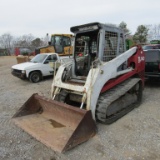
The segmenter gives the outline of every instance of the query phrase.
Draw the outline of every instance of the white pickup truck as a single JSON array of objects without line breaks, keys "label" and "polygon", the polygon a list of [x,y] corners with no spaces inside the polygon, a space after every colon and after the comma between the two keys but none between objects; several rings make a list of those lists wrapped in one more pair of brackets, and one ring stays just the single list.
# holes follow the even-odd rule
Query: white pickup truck
[{"label": "white pickup truck", "polygon": [[43,77],[46,76],[53,75],[54,71],[54,70],[49,63],[52,62],[56,62],[61,63],[62,61],[64,62],[69,60],[70,62],[71,58],[67,57],[61,57],[56,53],[42,53],[44,54],[39,54],[32,58],[30,62],[20,63],[22,64],[17,64],[13,66],[12,65],[11,71],[12,75],[13,75],[19,78],[23,79],[28,78],[31,82],[36,83],[42,80]]}]

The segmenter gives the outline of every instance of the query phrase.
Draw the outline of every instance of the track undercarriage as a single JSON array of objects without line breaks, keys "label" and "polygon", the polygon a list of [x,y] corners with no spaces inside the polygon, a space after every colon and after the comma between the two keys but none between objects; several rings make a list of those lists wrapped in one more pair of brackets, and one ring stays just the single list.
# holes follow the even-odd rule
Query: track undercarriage
[{"label": "track undercarriage", "polygon": [[127,80],[120,84],[100,95],[100,98],[99,96],[96,112],[96,118],[103,123],[108,124],[110,124],[117,120],[129,112],[136,107],[138,107],[141,102],[142,98],[142,85],[139,78],[134,78]]},{"label": "track undercarriage", "polygon": [[[117,120],[129,112],[140,104],[142,99],[142,86],[141,82],[139,78],[131,78],[127,80],[111,89],[99,95],[98,101],[96,109],[96,119],[101,122],[106,124],[110,124]],[[63,89],[56,97],[55,100],[57,100],[68,104],[73,106],[78,107],[80,106],[80,95],[75,95],[66,90]]]}]

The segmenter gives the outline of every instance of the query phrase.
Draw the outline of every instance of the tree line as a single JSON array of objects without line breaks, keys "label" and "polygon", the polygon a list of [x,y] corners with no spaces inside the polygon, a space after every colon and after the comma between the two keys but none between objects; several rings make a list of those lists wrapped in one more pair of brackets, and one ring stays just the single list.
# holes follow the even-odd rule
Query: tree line
[{"label": "tree line", "polygon": [[[48,34],[43,38],[36,38],[31,34],[25,35],[18,37],[11,36],[13,35],[9,33],[4,33],[4,34],[0,36],[0,53],[2,50],[6,52],[6,55],[10,55],[14,53],[14,48],[18,47],[21,48],[27,48],[33,51],[38,47],[46,46],[48,43]],[[160,24],[152,25],[140,25],[138,26],[136,31],[135,34],[132,34],[127,26],[127,23],[126,23],[123,21],[118,25],[111,24],[118,27],[122,29],[124,32],[126,36],[126,38],[131,39],[134,43],[139,44],[143,44],[147,43],[151,40],[157,39],[158,41],[160,38]]]},{"label": "tree line", "polygon": [[124,33],[137,44],[143,44],[148,43],[152,40],[160,40],[160,24],[150,25],[140,25],[138,26],[136,31],[135,34],[131,35],[131,33],[129,29],[127,28],[127,24],[125,22],[121,22],[119,25],[120,28],[123,29]]},{"label": "tree line", "polygon": [[[48,44],[48,35],[47,35],[43,38],[36,38],[31,34],[25,35],[18,37],[11,36],[13,35],[9,33],[6,33],[0,36],[0,52],[2,52],[6,55],[10,55],[14,53],[14,49],[17,48],[25,48],[31,51],[32,53],[36,48],[40,47],[45,46]],[[23,51],[26,52],[26,50]]]}]

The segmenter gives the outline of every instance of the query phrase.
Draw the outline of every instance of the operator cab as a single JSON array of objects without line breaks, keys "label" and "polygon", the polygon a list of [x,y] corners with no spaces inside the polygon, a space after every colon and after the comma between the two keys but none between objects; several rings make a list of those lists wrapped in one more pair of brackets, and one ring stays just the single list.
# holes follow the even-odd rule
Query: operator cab
[{"label": "operator cab", "polygon": [[66,47],[70,47],[71,45],[71,37],[70,39],[71,35],[66,35],[68,34],[64,35],[60,35],[56,34],[58,35],[52,35],[51,38],[51,42],[49,42],[49,45],[51,45],[55,47],[55,52],[60,54],[63,53]]},{"label": "operator cab", "polygon": [[[71,32],[75,33],[74,46],[74,53],[73,51],[74,57],[74,62],[72,66],[72,78],[78,79],[82,79],[82,77],[86,78],[91,68],[96,68],[100,63],[98,62],[107,62],[113,59],[119,55],[125,52],[125,40],[123,32],[120,28],[114,27],[110,25],[106,25],[96,22],[95,23],[91,23],[79,26],[71,27]],[[117,69],[119,70],[123,70],[124,63]]]},{"label": "operator cab", "polygon": [[93,65],[94,61],[98,58],[99,36],[99,29],[98,23],[93,23],[89,24],[80,26],[76,26],[71,28],[71,31],[75,33],[75,37],[74,52],[74,63],[72,74],[73,72],[74,76],[78,78],[79,76],[82,77],[82,76],[87,77],[89,71]]},{"label": "operator cab", "polygon": [[76,35],[75,44],[75,50],[74,54],[75,64],[75,75],[78,76],[87,76],[90,69],[94,60],[96,59],[97,55],[97,41],[98,33],[97,31],[93,31],[91,32],[81,33]]}]

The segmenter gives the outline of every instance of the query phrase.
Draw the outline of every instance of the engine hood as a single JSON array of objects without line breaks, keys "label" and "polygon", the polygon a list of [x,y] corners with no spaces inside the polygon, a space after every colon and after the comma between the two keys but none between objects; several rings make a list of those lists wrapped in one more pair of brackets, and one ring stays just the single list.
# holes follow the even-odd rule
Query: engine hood
[{"label": "engine hood", "polygon": [[25,70],[32,68],[38,67],[40,64],[40,63],[26,62],[25,63],[17,64],[12,66],[12,69]]}]

